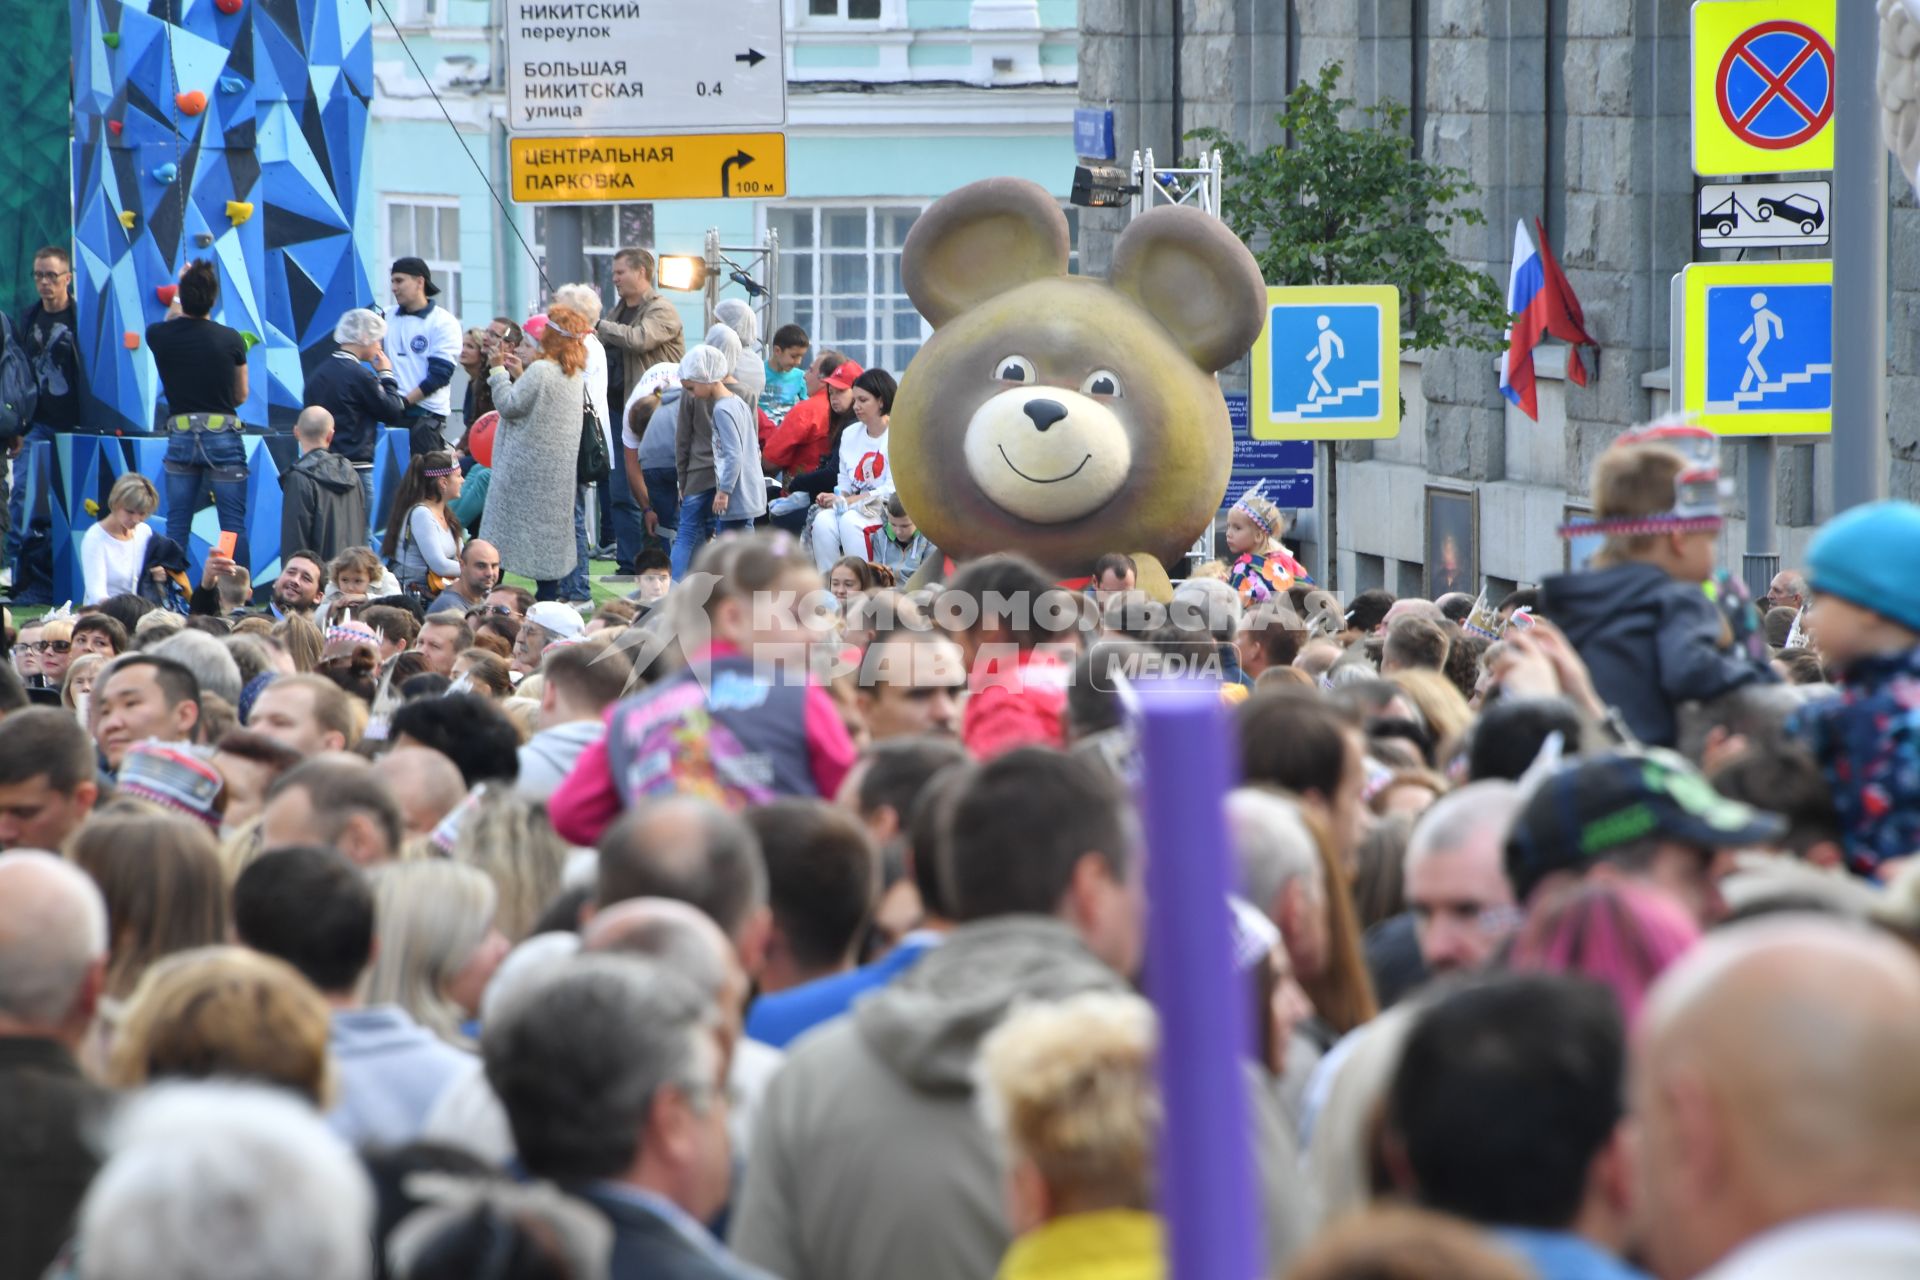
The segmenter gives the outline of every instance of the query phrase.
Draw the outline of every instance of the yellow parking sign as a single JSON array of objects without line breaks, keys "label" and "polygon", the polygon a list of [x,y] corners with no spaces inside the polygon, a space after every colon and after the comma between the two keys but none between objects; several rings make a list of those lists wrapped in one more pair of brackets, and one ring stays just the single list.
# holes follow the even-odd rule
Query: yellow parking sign
[{"label": "yellow parking sign", "polygon": [[1836,0],[1697,0],[1692,9],[1692,154],[1694,173],[1703,176],[1729,176],[1832,169],[1833,161]]}]

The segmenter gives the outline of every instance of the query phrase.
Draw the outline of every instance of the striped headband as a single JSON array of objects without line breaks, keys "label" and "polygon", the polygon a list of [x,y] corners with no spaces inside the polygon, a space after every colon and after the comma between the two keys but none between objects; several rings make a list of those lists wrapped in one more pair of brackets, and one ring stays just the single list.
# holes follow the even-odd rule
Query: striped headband
[{"label": "striped headband", "polygon": [[431,468],[423,470],[423,476],[430,478],[443,477],[452,474],[457,470],[457,466],[449,466],[444,468]]}]

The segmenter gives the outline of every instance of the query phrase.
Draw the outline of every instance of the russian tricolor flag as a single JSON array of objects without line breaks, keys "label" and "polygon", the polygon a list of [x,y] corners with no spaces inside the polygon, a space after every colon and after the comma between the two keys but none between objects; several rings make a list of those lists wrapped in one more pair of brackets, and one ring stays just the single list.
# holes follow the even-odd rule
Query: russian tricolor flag
[{"label": "russian tricolor flag", "polygon": [[1578,385],[1587,385],[1587,371],[1577,349],[1582,345],[1599,345],[1585,332],[1582,308],[1547,245],[1544,229],[1535,219],[1541,236],[1537,247],[1524,222],[1516,222],[1514,253],[1506,298],[1513,317],[1509,331],[1509,343],[1500,374],[1501,393],[1537,422],[1538,413],[1533,351],[1549,334],[1570,344],[1567,376]]}]

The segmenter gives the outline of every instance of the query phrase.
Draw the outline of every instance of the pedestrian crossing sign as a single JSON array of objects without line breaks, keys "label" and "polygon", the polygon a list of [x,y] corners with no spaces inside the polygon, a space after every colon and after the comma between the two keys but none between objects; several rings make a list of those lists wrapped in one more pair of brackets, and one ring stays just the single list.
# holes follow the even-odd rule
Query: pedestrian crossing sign
[{"label": "pedestrian crossing sign", "polygon": [[1724,435],[1824,434],[1831,431],[1832,379],[1832,267],[1829,261],[1698,263],[1685,268],[1684,281],[1682,408],[1702,426]]},{"label": "pedestrian crossing sign", "polygon": [[1269,287],[1267,322],[1252,351],[1251,434],[1255,440],[1327,440],[1392,438],[1399,430],[1399,291],[1394,285]]}]

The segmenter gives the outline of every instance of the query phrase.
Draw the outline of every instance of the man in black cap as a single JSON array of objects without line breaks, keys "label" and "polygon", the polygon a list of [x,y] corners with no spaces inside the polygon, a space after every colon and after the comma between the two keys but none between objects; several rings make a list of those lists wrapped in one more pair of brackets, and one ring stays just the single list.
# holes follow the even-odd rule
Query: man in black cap
[{"label": "man in black cap", "polygon": [[1681,756],[1661,748],[1640,751],[1618,751],[1579,759],[1556,771],[1534,788],[1508,835],[1505,860],[1516,898],[1525,907],[1557,888],[1583,879],[1604,867],[1609,875],[1642,881],[1676,900],[1705,928],[1728,914],[1718,885],[1740,849],[1775,845],[1787,827],[1782,818],[1724,797]]},{"label": "man in black cap", "polygon": [[439,292],[423,259],[405,256],[394,262],[389,280],[398,309],[389,320],[385,342],[386,351],[408,407],[405,424],[410,428],[412,451],[415,455],[446,447],[442,431],[450,406],[449,384],[457,368],[463,336],[458,317],[431,301]]}]

